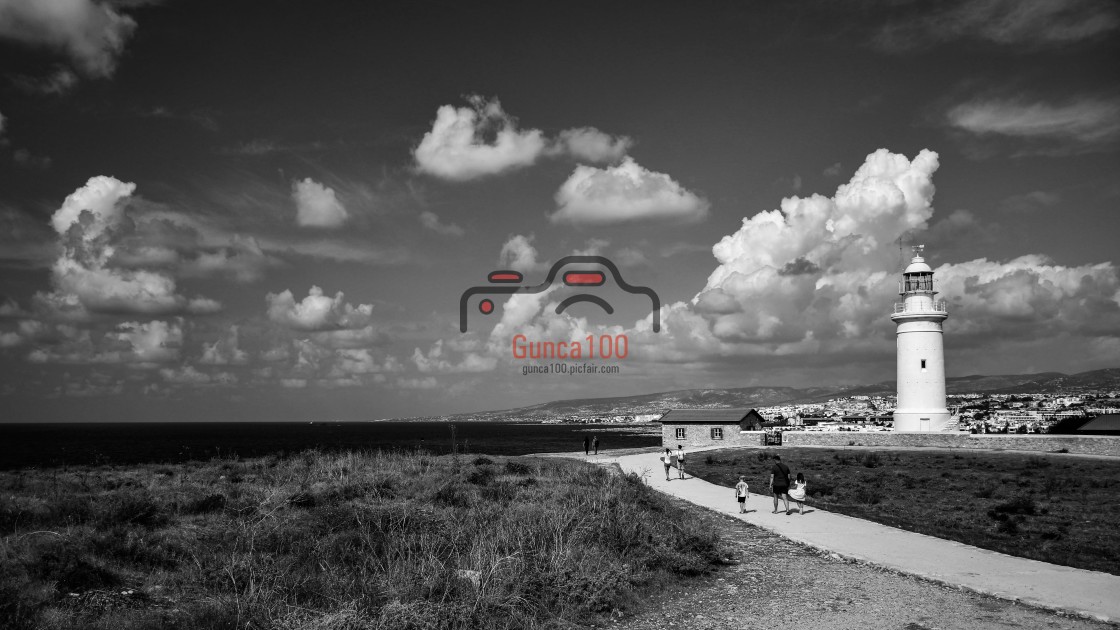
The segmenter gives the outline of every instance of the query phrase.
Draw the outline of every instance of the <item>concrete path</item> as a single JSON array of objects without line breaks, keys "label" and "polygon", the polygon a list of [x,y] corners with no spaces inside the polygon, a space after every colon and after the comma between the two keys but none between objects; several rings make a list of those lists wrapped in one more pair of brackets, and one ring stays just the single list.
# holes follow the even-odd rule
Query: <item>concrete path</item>
[{"label": "concrete path", "polygon": [[834,513],[807,506],[805,514],[798,514],[792,501],[793,514],[773,513],[773,498],[753,492],[764,488],[753,488],[747,503],[748,514],[739,514],[732,488],[715,485],[697,478],[676,479],[677,469],[671,469],[671,481],[666,481],[658,453],[617,454],[607,452],[586,458],[579,453],[576,458],[603,464],[617,463],[625,473],[634,472],[643,477],[652,488],[772,531],[794,541],[850,559],[869,563],[944,584],[1035,606],[1114,623],[1120,621],[1120,577],[1105,573],[1065,567],[1007,555]]}]

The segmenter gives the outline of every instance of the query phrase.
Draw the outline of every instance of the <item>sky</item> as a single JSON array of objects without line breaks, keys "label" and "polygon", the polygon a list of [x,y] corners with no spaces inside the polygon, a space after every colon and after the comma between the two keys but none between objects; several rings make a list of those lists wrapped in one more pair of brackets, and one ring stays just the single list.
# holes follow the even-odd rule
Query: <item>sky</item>
[{"label": "sky", "polygon": [[[278,1],[0,0],[0,421],[330,421],[437,415],[521,406],[560,399],[631,395],[684,388],[841,385],[892,381],[895,373],[893,303],[913,246],[922,244],[949,312],[944,335],[947,375],[1084,371],[1120,365],[1120,63],[1120,7],[1110,0],[801,2],[409,3]],[[460,297],[496,270],[518,271],[526,287],[541,284],[555,263],[575,254],[612,260],[624,282],[656,292],[658,330],[649,296],[625,291],[614,276],[587,290],[557,281],[537,293],[492,294],[490,313],[469,296],[466,333],[460,330]],[[580,359],[524,360],[515,353],[516,340],[578,344]],[[526,365],[617,367],[612,373],[524,374]],[[626,348],[626,357],[587,357],[588,337],[597,348]],[[613,308],[583,300],[559,310],[567,298],[591,293]],[[606,270],[586,262],[557,267],[557,272]]]}]

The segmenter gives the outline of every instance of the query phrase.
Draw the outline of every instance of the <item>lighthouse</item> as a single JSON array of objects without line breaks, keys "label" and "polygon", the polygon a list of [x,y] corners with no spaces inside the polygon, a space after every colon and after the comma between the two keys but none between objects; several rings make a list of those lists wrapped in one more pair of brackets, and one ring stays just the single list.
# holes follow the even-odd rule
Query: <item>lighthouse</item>
[{"label": "lighthouse", "polygon": [[899,288],[902,301],[895,303],[891,319],[896,325],[897,371],[897,401],[893,419],[894,431],[927,432],[945,430],[950,421],[950,414],[946,406],[946,394],[942,323],[948,316],[945,301],[934,299],[937,294],[933,287],[933,272],[922,256],[924,246],[915,246],[912,260],[903,273]]}]

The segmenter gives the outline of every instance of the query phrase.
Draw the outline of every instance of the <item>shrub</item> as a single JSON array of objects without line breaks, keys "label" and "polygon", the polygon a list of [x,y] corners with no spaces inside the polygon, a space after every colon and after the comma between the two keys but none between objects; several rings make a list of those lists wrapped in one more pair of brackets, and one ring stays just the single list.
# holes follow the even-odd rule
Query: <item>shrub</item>
[{"label": "shrub", "polygon": [[514,461],[507,461],[505,465],[505,469],[507,473],[517,475],[528,475],[532,474],[532,469],[525,463]]},{"label": "shrub", "polygon": [[456,481],[451,481],[440,486],[431,496],[432,501],[437,504],[450,507],[461,508],[469,507],[473,502],[471,493],[468,487]]},{"label": "shrub", "polygon": [[475,485],[484,486],[488,485],[494,478],[496,474],[493,468],[487,466],[472,470],[467,476],[467,481]]},{"label": "shrub", "polygon": [[861,461],[863,465],[868,468],[875,468],[882,465],[882,459],[879,453],[874,451],[871,451],[863,454]]},{"label": "shrub", "polygon": [[489,465],[493,463],[491,459],[485,456],[480,456],[473,460],[473,465],[478,466]]}]

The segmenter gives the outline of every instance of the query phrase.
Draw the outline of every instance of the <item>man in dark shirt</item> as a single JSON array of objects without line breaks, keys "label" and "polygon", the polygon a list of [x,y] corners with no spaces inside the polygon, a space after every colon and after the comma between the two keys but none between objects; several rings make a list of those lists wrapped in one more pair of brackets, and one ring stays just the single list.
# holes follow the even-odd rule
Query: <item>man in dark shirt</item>
[{"label": "man in dark shirt", "polygon": [[790,470],[781,460],[779,454],[772,457],[775,461],[772,467],[771,472],[769,485],[773,494],[774,513],[778,513],[778,503],[779,497],[783,499],[786,513],[789,514],[789,499],[788,495]]}]

